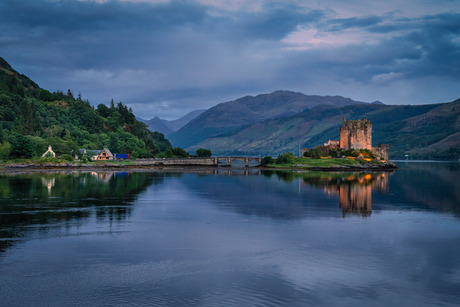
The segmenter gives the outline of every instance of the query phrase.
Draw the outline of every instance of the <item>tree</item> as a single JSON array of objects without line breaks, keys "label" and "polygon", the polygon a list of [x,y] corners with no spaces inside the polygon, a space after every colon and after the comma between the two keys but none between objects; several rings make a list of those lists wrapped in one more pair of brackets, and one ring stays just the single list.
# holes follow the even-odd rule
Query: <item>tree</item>
[{"label": "tree", "polygon": [[293,154],[289,152],[287,153],[282,154],[284,155],[279,155],[276,161],[276,164],[289,164],[294,162],[295,158]]},{"label": "tree", "polygon": [[11,146],[12,146],[11,153],[12,156],[17,157],[23,157],[28,158],[33,157],[34,153],[34,147],[32,143],[29,138],[20,134],[16,134],[13,139]]},{"label": "tree", "polygon": [[11,147],[12,147],[10,143],[6,141],[5,141],[0,144],[0,159],[8,159],[10,155],[11,151]]},{"label": "tree", "polygon": [[52,101],[53,99],[53,94],[47,90],[41,90],[39,94],[38,99],[44,101]]},{"label": "tree", "polygon": [[337,150],[333,149],[330,149],[328,153],[331,157],[336,158],[338,157],[338,153]]},{"label": "tree", "polygon": [[123,147],[119,145],[121,144],[120,143],[118,137],[116,133],[110,133],[109,140],[109,144],[108,146],[110,150],[114,153],[118,153],[121,152],[120,147]]},{"label": "tree", "polygon": [[168,150],[167,148],[164,154],[166,158],[172,158],[173,156],[173,154],[172,149],[168,148]]},{"label": "tree", "polygon": [[319,159],[322,153],[320,149],[318,148],[312,148],[314,149],[310,149],[304,152],[303,156],[306,157],[310,157],[314,159]]},{"label": "tree", "polygon": [[202,148],[200,148],[196,151],[196,155],[199,157],[210,157],[212,156],[212,152],[210,150]]},{"label": "tree", "polygon": [[263,159],[261,164],[265,166],[269,164],[271,164],[275,161],[274,160],[269,154],[267,157],[266,155]]},{"label": "tree", "polygon": [[176,147],[172,149],[173,155],[177,157],[189,157],[188,151],[187,153],[183,148],[179,147]]},{"label": "tree", "polygon": [[110,116],[111,112],[109,108],[103,104],[99,104],[97,107],[97,113],[101,116],[105,118],[108,118]]},{"label": "tree", "polygon": [[67,91],[67,97],[71,99],[72,100],[74,100],[74,97],[72,92],[69,88]]}]

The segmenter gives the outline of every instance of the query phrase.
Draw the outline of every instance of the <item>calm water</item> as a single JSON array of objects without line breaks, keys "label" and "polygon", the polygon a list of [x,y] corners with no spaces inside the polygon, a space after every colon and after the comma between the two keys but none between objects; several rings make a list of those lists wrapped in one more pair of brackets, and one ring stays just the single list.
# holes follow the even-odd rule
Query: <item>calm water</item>
[{"label": "calm water", "polygon": [[0,175],[0,306],[304,306],[309,305],[332,306],[460,306],[460,167],[458,163],[400,163],[398,171],[391,173],[280,173],[222,169],[205,173],[119,172],[56,173]]}]

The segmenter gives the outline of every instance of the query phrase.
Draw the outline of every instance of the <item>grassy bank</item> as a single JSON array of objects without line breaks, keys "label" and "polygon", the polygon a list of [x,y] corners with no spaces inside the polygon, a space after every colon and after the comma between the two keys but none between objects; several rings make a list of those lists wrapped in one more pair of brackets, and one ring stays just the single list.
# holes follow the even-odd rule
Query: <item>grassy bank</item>
[{"label": "grassy bank", "polygon": [[313,169],[317,168],[321,169],[325,169],[332,168],[330,169],[343,168],[374,168],[383,167],[381,168],[389,167],[390,163],[385,163],[374,160],[369,161],[357,159],[343,158],[323,158],[319,159],[307,158],[294,157],[293,160],[282,163],[276,163],[276,160],[272,163],[267,164],[266,166],[272,168],[278,168],[283,169],[290,168]]},{"label": "grassy bank", "polygon": [[130,160],[122,160],[100,161],[90,161],[86,160],[84,161],[78,160],[74,160],[70,161],[65,159],[59,158],[48,157],[44,158],[40,158],[36,158],[18,159],[0,160],[0,167],[6,167],[15,165],[34,166],[42,166],[53,165],[60,166],[58,165],[67,166],[76,166],[81,165],[98,166],[121,165],[135,165],[135,162]]}]

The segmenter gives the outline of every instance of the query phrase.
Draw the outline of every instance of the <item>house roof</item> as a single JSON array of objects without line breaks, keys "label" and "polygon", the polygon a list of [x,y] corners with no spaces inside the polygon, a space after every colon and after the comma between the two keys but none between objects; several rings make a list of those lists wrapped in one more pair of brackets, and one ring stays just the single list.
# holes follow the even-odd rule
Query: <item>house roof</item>
[{"label": "house roof", "polygon": [[104,150],[107,154],[107,156],[112,157],[114,156],[108,148],[104,148],[103,150],[97,150],[83,149],[79,149],[80,154],[98,155],[100,155]]},{"label": "house roof", "polygon": [[108,148],[104,148],[103,151],[105,151],[109,157],[113,157],[113,155]]},{"label": "house roof", "polygon": [[103,151],[101,150],[97,150],[83,149],[79,149],[80,154],[98,155]]}]

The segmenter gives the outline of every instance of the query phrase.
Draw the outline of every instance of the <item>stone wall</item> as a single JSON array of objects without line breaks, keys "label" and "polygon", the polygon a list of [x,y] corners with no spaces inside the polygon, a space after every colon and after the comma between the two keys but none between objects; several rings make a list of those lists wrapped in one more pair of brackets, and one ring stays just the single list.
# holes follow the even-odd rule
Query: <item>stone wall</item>
[{"label": "stone wall", "polygon": [[365,149],[372,150],[372,124],[370,120],[364,119],[362,121],[358,120],[349,120],[343,119],[343,125],[340,129],[340,147],[344,149],[348,149],[352,148],[357,149]]},{"label": "stone wall", "polygon": [[374,148],[373,149],[374,153],[378,156],[383,158],[386,161],[390,160],[389,159],[389,144],[379,144],[378,147]]}]

